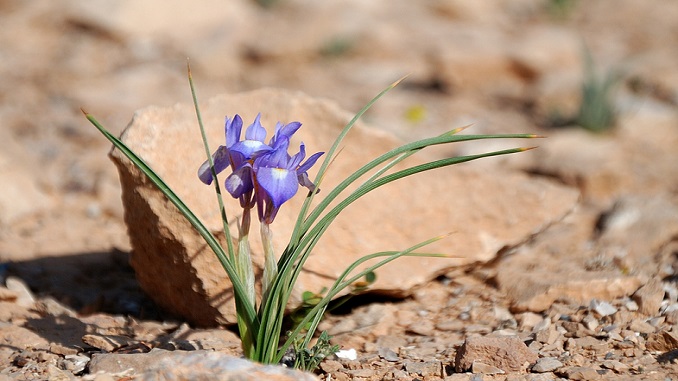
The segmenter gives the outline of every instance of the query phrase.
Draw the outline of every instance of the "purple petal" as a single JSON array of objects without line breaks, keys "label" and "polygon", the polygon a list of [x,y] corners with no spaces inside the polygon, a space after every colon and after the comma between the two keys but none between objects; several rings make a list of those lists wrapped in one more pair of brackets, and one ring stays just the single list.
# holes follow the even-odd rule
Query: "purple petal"
[{"label": "purple petal", "polygon": [[299,173],[297,178],[299,185],[300,185],[309,189],[309,191],[314,192],[318,189],[314,183],[310,180],[308,174],[304,172],[305,173]]},{"label": "purple petal", "polygon": [[258,169],[256,176],[258,184],[263,188],[272,201],[274,207],[278,208],[285,202],[293,197],[296,193],[298,189],[298,181],[295,171],[281,168],[273,168],[263,167]]},{"label": "purple petal", "polygon": [[271,147],[260,141],[256,140],[245,140],[238,142],[229,148],[233,151],[238,152],[244,156],[248,160],[258,154],[262,152],[270,151]]},{"label": "purple petal", "polygon": [[275,130],[275,134],[271,140],[270,144],[272,147],[279,138],[285,135],[289,140],[297,130],[301,127],[302,123],[294,121],[284,126],[279,122],[277,124]]},{"label": "purple petal", "polygon": [[266,132],[265,128],[261,125],[260,120],[261,114],[258,114],[254,121],[247,129],[244,137],[248,140],[254,140],[263,143],[267,133]]},{"label": "purple petal", "polygon": [[305,147],[303,143],[303,141],[300,146],[300,150],[296,155],[292,156],[287,167],[288,168],[292,169],[296,169],[304,158],[305,156]]},{"label": "purple petal", "polygon": [[249,192],[253,190],[252,173],[252,168],[248,165],[244,165],[236,170],[230,175],[227,178],[225,182],[225,187],[232,197],[238,198]]},{"label": "purple petal", "polygon": [[275,143],[275,147],[269,152],[265,154],[258,157],[255,161],[255,168],[262,167],[277,168],[294,169],[288,166],[289,160],[289,155],[287,154],[287,150],[289,146],[289,139],[284,136]]},{"label": "purple petal", "polygon": [[237,113],[233,119],[226,118],[225,126],[226,142],[226,147],[230,147],[229,148],[239,141],[240,141],[241,133],[243,122],[241,117]]},{"label": "purple petal", "polygon": [[299,173],[304,173],[310,169],[316,162],[318,158],[324,154],[324,152],[318,152],[309,157],[307,161],[298,167],[297,171]]},{"label": "purple petal", "polygon": [[[212,156],[215,172],[218,174],[230,165],[228,149],[224,146],[220,146],[215,152]],[[198,176],[200,180],[204,183],[208,185],[212,183],[213,179],[212,172],[210,168],[209,160],[206,160],[200,167],[198,170]]]}]

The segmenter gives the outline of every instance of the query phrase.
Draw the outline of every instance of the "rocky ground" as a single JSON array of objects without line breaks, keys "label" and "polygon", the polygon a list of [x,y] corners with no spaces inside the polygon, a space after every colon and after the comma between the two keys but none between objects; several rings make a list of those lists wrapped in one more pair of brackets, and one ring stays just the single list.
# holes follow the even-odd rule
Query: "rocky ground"
[{"label": "rocky ground", "polygon": [[[4,145],[0,153],[0,371],[0,380],[49,379],[129,380],[196,379],[204,372],[221,379],[271,379],[384,380],[519,380],[678,379],[678,92],[677,52],[672,37],[678,35],[678,5],[662,1],[603,0],[594,2],[521,0],[515,1],[324,2],[281,0],[268,9],[248,0],[190,5],[180,1],[92,1],[30,2],[0,0],[0,138]],[[109,145],[82,117],[81,106],[119,134],[137,110],[153,104],[162,107],[191,102],[185,77],[185,57],[190,57],[201,99],[269,87],[288,89],[271,98],[256,94],[227,99],[291,99],[291,105],[319,105],[296,116],[306,125],[352,114],[387,85],[408,72],[410,77],[367,112],[364,122],[406,142],[472,123],[474,133],[530,132],[548,136],[536,151],[452,168],[437,183],[460,204],[434,203],[425,211],[414,202],[399,202],[397,211],[436,234],[459,228],[446,248],[464,258],[425,272],[394,271],[395,280],[330,314],[322,325],[345,350],[355,349],[356,359],[340,358],[326,360],[317,375],[303,375],[278,367],[262,367],[240,362],[236,335],[227,327],[209,328],[149,290],[142,271],[128,265],[133,246],[127,233],[118,172],[107,156]],[[599,71],[621,74],[613,99],[618,120],[612,130],[595,134],[578,127],[575,121],[584,73],[583,45],[587,46]],[[355,245],[384,247],[405,234],[386,222],[379,231],[350,236]],[[484,142],[433,153],[442,156],[496,149],[496,143]],[[283,108],[263,102],[254,108],[283,113]],[[379,209],[367,210],[367,214],[383,216]]]}]

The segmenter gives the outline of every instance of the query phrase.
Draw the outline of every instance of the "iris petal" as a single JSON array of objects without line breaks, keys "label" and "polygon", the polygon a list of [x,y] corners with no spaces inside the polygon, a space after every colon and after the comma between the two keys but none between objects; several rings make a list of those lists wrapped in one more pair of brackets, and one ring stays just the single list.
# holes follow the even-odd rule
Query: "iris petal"
[{"label": "iris petal", "polygon": [[241,131],[243,123],[242,119],[237,113],[233,119],[226,118],[225,126],[226,142],[226,146],[230,148],[232,146],[240,140],[241,135]]},{"label": "iris petal", "polygon": [[[215,152],[212,156],[215,171],[217,174],[219,173],[229,166],[228,149],[224,146],[220,146]],[[210,169],[210,165],[207,159],[200,167],[198,170],[198,176],[200,180],[204,183],[208,185],[212,183],[213,179],[212,172]]]},{"label": "iris petal", "polygon": [[305,173],[307,171],[315,164],[319,157],[323,155],[325,153],[323,152],[318,152],[309,157],[307,161],[298,167],[297,172],[301,173]]},{"label": "iris petal", "polygon": [[235,143],[231,148],[231,150],[241,153],[244,157],[248,158],[252,158],[258,153],[272,150],[270,149],[272,148],[262,142],[255,140],[245,140]]},{"label": "iris petal", "polygon": [[276,168],[262,167],[258,169],[256,177],[258,183],[265,191],[270,198],[275,208],[279,208],[282,204],[290,199],[296,194],[298,187],[298,183],[297,176],[295,171],[281,168]]},{"label": "iris petal", "polygon": [[260,120],[261,114],[258,114],[253,123],[246,129],[245,139],[250,140],[255,140],[263,143],[267,133],[266,132],[265,128],[261,125]]},{"label": "iris petal", "polygon": [[225,187],[231,196],[235,198],[238,198],[253,190],[252,173],[252,169],[249,165],[245,165],[235,170],[232,174],[228,176],[225,182]]}]

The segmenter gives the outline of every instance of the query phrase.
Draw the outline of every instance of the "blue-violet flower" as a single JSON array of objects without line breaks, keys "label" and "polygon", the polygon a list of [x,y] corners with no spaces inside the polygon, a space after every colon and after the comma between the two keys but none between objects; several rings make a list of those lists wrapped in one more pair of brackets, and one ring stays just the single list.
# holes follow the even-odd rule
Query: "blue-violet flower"
[{"label": "blue-violet flower", "polygon": [[[275,131],[268,144],[264,143],[267,133],[260,121],[261,114],[258,114],[254,121],[246,130],[244,140],[240,140],[243,123],[242,118],[236,114],[232,119],[226,118],[225,127],[226,145],[219,146],[212,156],[215,172],[220,173],[230,165],[232,172],[225,181],[225,188],[235,198],[240,198],[242,208],[251,208],[255,201],[258,208],[260,221],[270,224],[275,217],[281,205],[295,195],[300,185],[316,192],[316,186],[310,181],[307,172],[324,152],[315,153],[302,164],[305,157],[305,145],[301,143],[299,152],[292,157],[288,153],[290,139],[301,126],[300,122],[292,122],[285,125],[277,122]],[[206,184],[211,184],[213,178],[209,161],[205,161],[198,170],[199,179]]]}]

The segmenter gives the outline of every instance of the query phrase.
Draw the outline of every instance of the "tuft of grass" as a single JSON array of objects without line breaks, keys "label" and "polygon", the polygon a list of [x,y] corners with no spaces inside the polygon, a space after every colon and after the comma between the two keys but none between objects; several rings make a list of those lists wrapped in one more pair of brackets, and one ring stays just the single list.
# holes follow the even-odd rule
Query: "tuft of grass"
[{"label": "tuft of grass", "polygon": [[576,124],[585,129],[594,132],[602,132],[614,127],[617,119],[618,111],[614,104],[614,92],[621,81],[622,77],[621,73],[617,70],[610,70],[602,74],[597,71],[589,51],[585,49],[585,62],[584,71],[585,77],[581,89],[581,102],[578,113],[575,120]]}]

